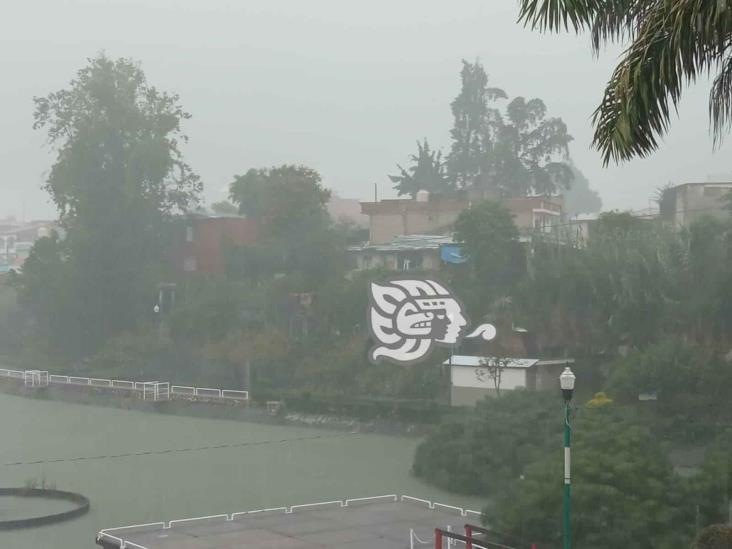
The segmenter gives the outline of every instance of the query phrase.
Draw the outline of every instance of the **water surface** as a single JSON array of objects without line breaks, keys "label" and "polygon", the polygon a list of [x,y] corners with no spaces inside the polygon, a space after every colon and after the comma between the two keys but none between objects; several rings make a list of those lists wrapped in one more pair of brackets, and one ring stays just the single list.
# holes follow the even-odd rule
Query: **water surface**
[{"label": "water surface", "polygon": [[[3,549],[28,548],[92,549],[96,532],[102,528],[148,522],[342,498],[398,493],[479,509],[480,501],[446,494],[413,478],[409,472],[417,439],[369,434],[348,435],[323,429],[276,426],[244,422],[176,416],[24,398],[0,393],[0,486],[22,486],[26,480],[44,478],[60,489],[80,492],[91,499],[91,509],[88,515],[69,522],[22,531],[0,532],[0,545]],[[236,447],[74,461],[73,458],[199,447],[226,443],[245,444]],[[63,458],[67,460],[54,463],[15,465],[6,464]]]}]

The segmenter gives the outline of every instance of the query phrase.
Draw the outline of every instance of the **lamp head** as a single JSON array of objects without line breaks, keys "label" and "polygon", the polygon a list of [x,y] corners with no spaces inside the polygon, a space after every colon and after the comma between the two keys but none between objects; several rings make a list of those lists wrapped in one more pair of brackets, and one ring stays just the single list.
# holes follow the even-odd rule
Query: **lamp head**
[{"label": "lamp head", "polygon": [[575,384],[576,377],[569,367],[567,366],[561,374],[559,379],[560,381],[560,385],[565,401],[568,402],[571,400]]}]

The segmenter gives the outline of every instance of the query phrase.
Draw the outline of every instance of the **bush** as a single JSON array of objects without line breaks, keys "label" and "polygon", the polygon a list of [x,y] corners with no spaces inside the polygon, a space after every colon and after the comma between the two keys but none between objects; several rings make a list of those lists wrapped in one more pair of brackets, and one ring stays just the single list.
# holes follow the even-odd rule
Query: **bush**
[{"label": "bush", "polygon": [[487,398],[477,404],[475,411],[466,415],[447,417],[417,449],[413,466],[413,474],[446,490],[468,494],[485,495],[499,493],[508,482],[519,477],[526,466],[544,453],[548,447],[559,444],[561,440],[562,416],[561,403],[554,394],[518,391],[504,394],[501,398]]},{"label": "bush", "polygon": [[[642,426],[638,425],[629,410],[624,411],[611,404],[582,408],[573,423],[572,474],[572,526],[574,547],[599,549],[645,549],[651,547],[658,549],[671,549],[681,547],[691,539],[694,517],[693,509],[680,478],[676,476],[657,443]],[[561,448],[543,454],[527,468],[523,478],[514,482],[505,492],[494,507],[486,509],[486,517],[496,529],[518,537],[527,543],[543,541],[551,547],[560,545],[562,517],[562,486],[563,466]]]},{"label": "bush", "polygon": [[709,526],[700,531],[693,543],[692,549],[728,549],[732,548],[732,527],[728,525],[717,524]]},{"label": "bush", "polygon": [[[674,338],[648,346],[643,350],[634,352],[616,362],[608,379],[607,392],[609,397],[623,403],[649,410],[657,409],[657,414],[652,418],[657,428],[679,439],[689,435],[710,436],[709,427],[718,421],[732,419],[732,409],[726,390],[732,383],[732,369],[709,349]],[[639,393],[657,393],[657,402],[638,402]]]}]

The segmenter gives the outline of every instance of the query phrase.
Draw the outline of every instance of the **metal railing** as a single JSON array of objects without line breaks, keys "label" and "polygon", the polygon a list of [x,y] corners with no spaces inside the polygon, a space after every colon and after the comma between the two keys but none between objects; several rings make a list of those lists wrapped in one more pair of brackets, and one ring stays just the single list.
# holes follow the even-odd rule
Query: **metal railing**
[{"label": "metal railing", "polygon": [[[228,522],[239,520],[248,516],[255,516],[265,514],[280,514],[287,515],[299,511],[313,510],[321,507],[330,506],[345,508],[354,505],[369,503],[395,503],[400,501],[406,503],[415,503],[426,507],[432,510],[448,510],[458,512],[462,517],[471,514],[478,515],[478,512],[427,500],[403,495],[390,494],[377,496],[356,498],[341,500],[334,500],[282,507],[268,508],[222,514],[194,517],[172,520],[168,522],[160,522],[103,529],[97,535],[97,540],[106,540],[119,544],[120,549],[132,547],[147,549],[110,533],[125,530],[153,527],[164,531],[175,527],[203,521]],[[473,543],[477,547],[483,547],[477,543]]]},{"label": "metal railing", "polygon": [[191,386],[172,385],[168,382],[152,381],[143,382],[51,374],[46,371],[32,370],[21,371],[0,368],[0,377],[23,380],[26,385],[30,387],[48,386],[48,384],[92,387],[96,389],[106,389],[127,391],[137,394],[143,399],[159,401],[174,398],[192,400],[204,399],[208,401],[249,401],[249,392],[245,390],[238,390],[214,388],[202,388]]}]

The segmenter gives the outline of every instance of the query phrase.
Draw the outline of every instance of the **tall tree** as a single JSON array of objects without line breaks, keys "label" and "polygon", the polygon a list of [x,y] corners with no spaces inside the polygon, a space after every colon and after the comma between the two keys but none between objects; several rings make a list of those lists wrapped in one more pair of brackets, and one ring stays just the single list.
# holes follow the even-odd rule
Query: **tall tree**
[{"label": "tall tree", "polygon": [[532,193],[549,194],[569,186],[573,179],[573,173],[567,162],[569,157],[568,144],[572,140],[563,121],[559,118],[546,118],[546,105],[538,98],[527,100],[519,96],[510,101],[504,112],[492,105],[497,99],[508,99],[503,89],[487,87],[488,78],[481,64],[463,61],[461,92],[451,105],[454,118],[454,126],[451,131],[452,147],[447,159],[448,174],[458,188],[476,188],[486,190],[497,196],[525,196]]},{"label": "tall tree", "polygon": [[452,188],[446,173],[441,151],[432,150],[426,139],[421,143],[417,141],[418,153],[410,157],[412,164],[407,170],[398,164],[397,168],[401,171],[399,175],[389,175],[390,180],[394,183],[399,196],[408,195],[414,197],[419,190],[425,190],[436,193],[446,192]]},{"label": "tall tree", "polygon": [[101,343],[107,336],[132,327],[152,301],[154,277],[152,272],[161,259],[162,226],[171,214],[187,208],[196,201],[201,189],[200,180],[183,160],[179,145],[185,138],[180,123],[191,116],[180,107],[178,96],[159,91],[148,83],[140,65],[128,59],[111,59],[100,53],[79,71],[68,88],[35,99],[35,128],[46,130],[57,155],[45,186],[57,207],[66,232],[64,260],[67,264],[69,302],[74,303],[74,315],[67,320],[77,325],[77,352],[87,350]]},{"label": "tall tree", "polygon": [[486,155],[484,171],[492,174],[493,185],[501,194],[511,196],[525,196],[531,194],[553,194],[556,190],[569,187],[574,177],[571,167],[568,163],[569,155],[568,145],[572,138],[567,132],[566,124],[559,118],[546,118],[546,107],[542,100],[534,98],[527,101],[522,97],[516,97],[508,104],[504,115],[491,120],[492,129],[491,134],[496,134],[495,143],[490,153]]},{"label": "tall tree", "polygon": [[338,235],[333,231],[326,205],[330,197],[330,191],[322,186],[319,172],[304,166],[283,165],[279,167],[248,170],[243,176],[237,176],[230,186],[230,199],[239,206],[240,213],[256,218],[260,224],[260,241],[254,250],[244,250],[245,257],[240,263],[248,275],[256,272],[258,277],[265,277],[277,273],[296,273],[303,276],[308,289],[326,280],[340,269],[342,246]]},{"label": "tall tree", "polygon": [[463,59],[461,74],[461,92],[450,105],[454,119],[454,125],[451,131],[452,147],[447,159],[447,168],[450,179],[460,188],[483,184],[489,175],[484,173],[485,157],[490,151],[495,139],[495,122],[500,119],[500,112],[489,105],[496,100],[508,98],[506,94],[501,88],[488,87],[488,77],[483,67],[478,61],[470,63]]},{"label": "tall tree", "polygon": [[594,145],[602,154],[605,163],[646,156],[658,148],[658,140],[667,132],[672,111],[678,106],[684,85],[708,73],[716,72],[709,98],[709,109],[716,144],[729,129],[732,115],[732,3],[727,0],[713,1],[687,0],[666,1],[646,0],[616,0],[599,2],[586,0],[521,0],[520,21],[534,29],[557,31],[571,29],[576,32],[590,31],[595,54],[604,44],[619,42],[628,44],[604,91],[604,96],[593,117],[595,126]]}]

